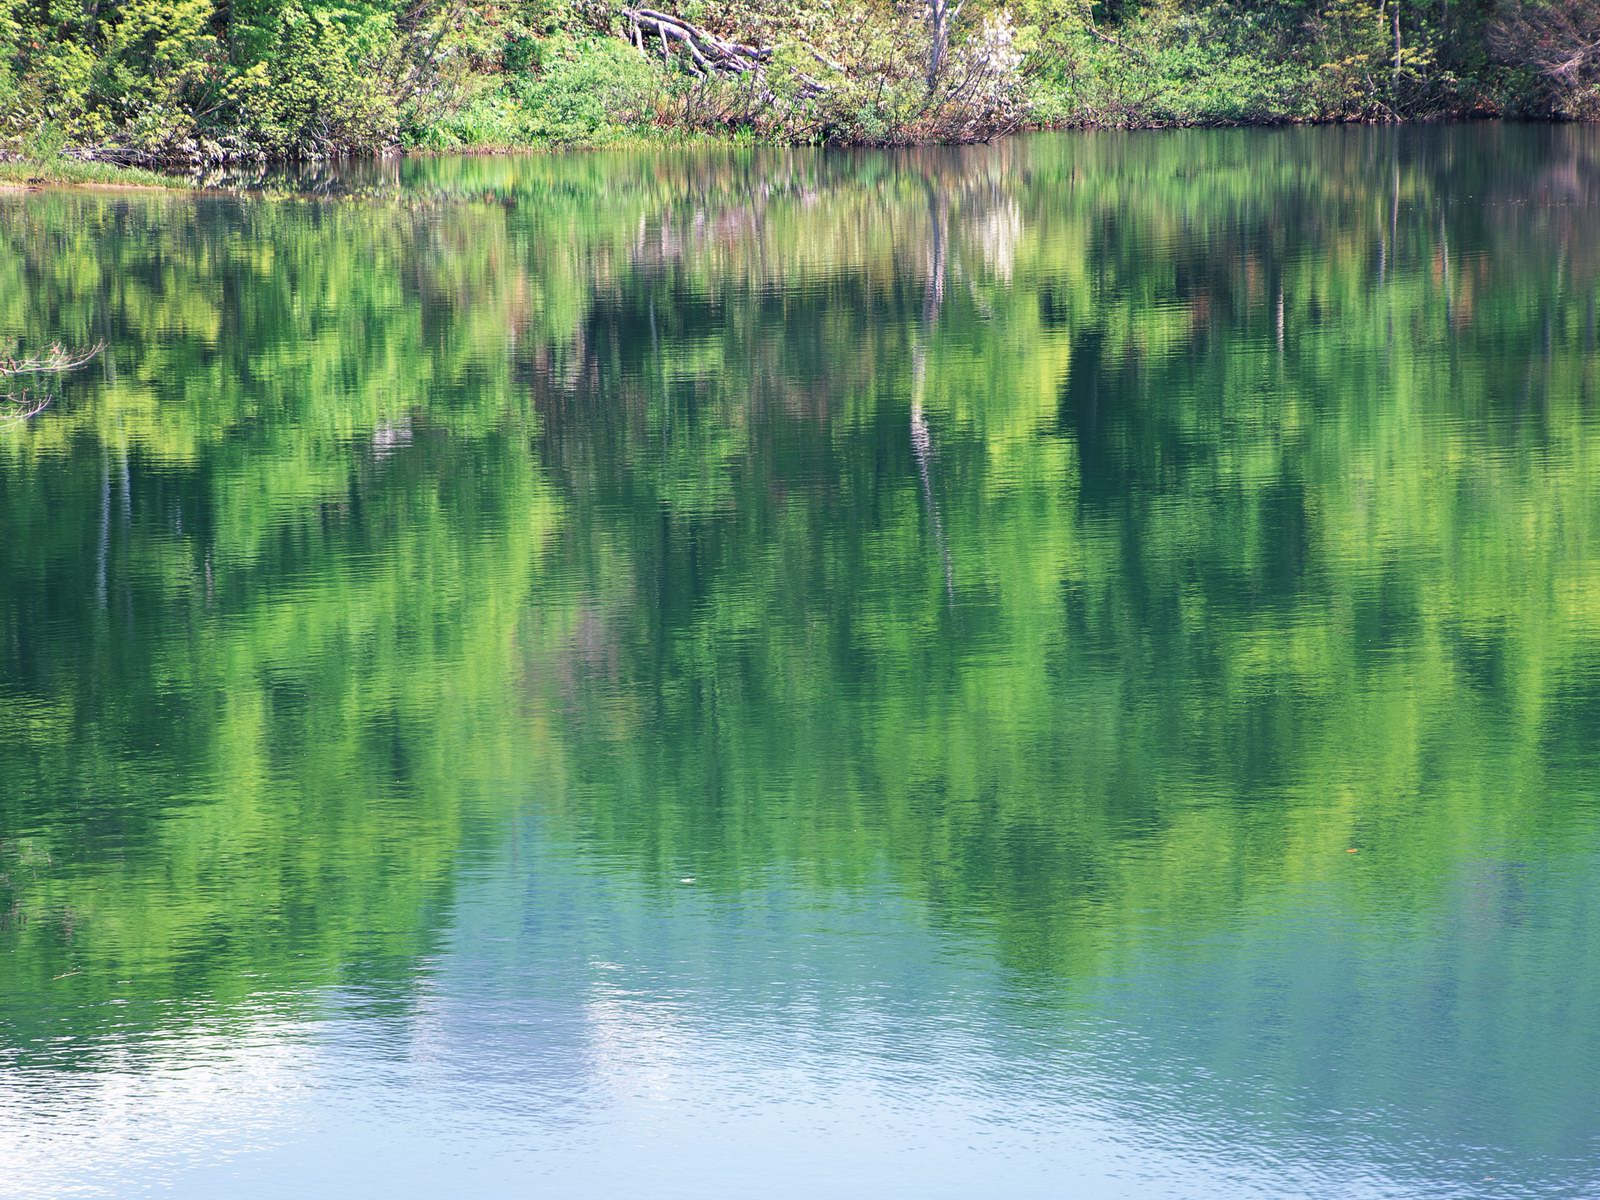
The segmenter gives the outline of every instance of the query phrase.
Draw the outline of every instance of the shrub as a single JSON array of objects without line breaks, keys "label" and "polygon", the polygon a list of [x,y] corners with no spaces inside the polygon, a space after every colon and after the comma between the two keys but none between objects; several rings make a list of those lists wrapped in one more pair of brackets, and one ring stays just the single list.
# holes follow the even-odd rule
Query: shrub
[{"label": "shrub", "polygon": [[279,34],[266,64],[241,76],[238,92],[242,124],[249,138],[271,154],[282,156],[324,155],[393,145],[398,136],[399,118],[397,101],[384,82],[395,41],[392,19],[386,14],[363,14],[351,10],[309,11],[293,8],[284,11]]},{"label": "shrub", "polygon": [[1490,30],[1491,44],[1505,62],[1525,69],[1535,92],[1558,114],[1581,120],[1600,120],[1600,0],[1515,0],[1501,11]]},{"label": "shrub", "polygon": [[669,85],[658,67],[633,47],[616,38],[589,37],[572,44],[566,52],[545,55],[540,72],[522,77],[512,89],[521,109],[520,131],[529,142],[552,145],[588,144],[603,141],[629,129],[653,122]]}]

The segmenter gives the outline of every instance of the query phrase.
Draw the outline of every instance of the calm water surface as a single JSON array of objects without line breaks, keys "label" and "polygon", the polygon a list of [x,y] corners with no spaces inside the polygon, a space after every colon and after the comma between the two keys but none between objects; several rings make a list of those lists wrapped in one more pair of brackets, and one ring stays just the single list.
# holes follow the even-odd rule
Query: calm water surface
[{"label": "calm water surface", "polygon": [[741,152],[406,162],[317,179],[314,199],[59,193],[0,196],[0,351],[106,342],[93,366],[35,390],[47,409],[0,425],[0,1195],[244,1197],[1595,1197],[1600,1181],[1600,130],[1486,127],[1035,137],[972,150],[879,154]]}]

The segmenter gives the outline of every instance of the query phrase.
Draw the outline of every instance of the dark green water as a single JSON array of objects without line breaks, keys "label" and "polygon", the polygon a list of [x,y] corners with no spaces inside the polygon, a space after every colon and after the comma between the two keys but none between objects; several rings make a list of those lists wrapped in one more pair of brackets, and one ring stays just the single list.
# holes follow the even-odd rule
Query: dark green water
[{"label": "dark green water", "polygon": [[106,342],[92,366],[44,386],[50,407],[0,431],[0,1195],[260,1197],[1594,1197],[1600,1185],[1600,130],[1488,127],[1033,137],[973,150],[851,155],[743,152],[414,162],[347,173],[315,200],[62,193],[0,196],[0,351]]}]

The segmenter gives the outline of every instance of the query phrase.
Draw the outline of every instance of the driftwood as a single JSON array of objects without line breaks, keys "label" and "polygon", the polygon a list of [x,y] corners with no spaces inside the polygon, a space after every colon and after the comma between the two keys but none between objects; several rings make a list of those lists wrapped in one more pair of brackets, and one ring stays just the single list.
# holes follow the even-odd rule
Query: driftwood
[{"label": "driftwood", "polygon": [[[757,80],[773,56],[773,47],[743,43],[723,38],[682,18],[656,10],[643,8],[622,8],[622,13],[629,22],[627,38],[641,53],[650,54],[658,44],[663,61],[671,61],[673,46],[680,46],[686,51],[683,60],[692,73],[705,80],[717,77],[747,77]],[[827,94],[830,86],[811,75],[800,73],[800,98],[808,99]],[[819,63],[835,73],[846,74],[847,70],[843,65],[805,42],[798,42],[799,46]],[[760,103],[769,103],[774,97],[763,88],[759,95]]]},{"label": "driftwood", "polygon": [[[789,67],[782,72],[782,86],[768,86],[775,46],[747,43],[718,35],[683,18],[656,9],[620,7],[625,24],[612,27],[643,55],[659,54],[664,65],[676,63],[701,81],[689,103],[703,105],[690,119],[705,124],[773,124],[801,138],[830,138],[839,115],[825,105],[810,109],[803,103],[829,95],[839,88],[860,90],[860,104],[872,107],[882,103],[886,87],[897,86],[883,65],[846,65],[788,31],[784,43],[815,61],[823,70],[812,73]],[[950,34],[966,0],[938,0],[933,16],[935,52],[926,67],[925,91],[911,116],[895,120],[882,144],[935,139],[952,142],[985,141],[1019,127],[1026,118],[1026,107],[1013,102],[1009,88],[1017,64],[1009,59],[1009,30],[1001,29],[1003,43],[993,52],[980,45],[974,53],[952,53]],[[716,87],[717,81],[738,81],[736,88]]]},{"label": "driftwood", "polygon": [[757,70],[772,57],[772,48],[750,45],[724,39],[681,18],[647,8],[623,8],[623,14],[629,21],[630,38],[641,52],[650,53],[648,42],[658,41],[663,59],[670,59],[673,45],[682,47],[686,54],[687,65],[696,74],[706,79],[716,75],[743,75]]}]

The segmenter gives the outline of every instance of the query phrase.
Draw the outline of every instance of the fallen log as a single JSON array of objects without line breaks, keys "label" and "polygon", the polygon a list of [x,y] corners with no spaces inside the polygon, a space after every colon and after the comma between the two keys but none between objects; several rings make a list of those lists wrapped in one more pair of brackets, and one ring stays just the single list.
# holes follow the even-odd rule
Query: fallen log
[{"label": "fallen log", "polygon": [[664,60],[671,57],[670,46],[676,44],[686,50],[688,67],[696,74],[708,78],[715,74],[738,75],[756,70],[772,58],[772,48],[751,45],[724,39],[679,17],[648,8],[623,8],[623,14],[629,21],[630,39],[641,52],[645,52],[648,38],[655,37],[660,43]]}]

